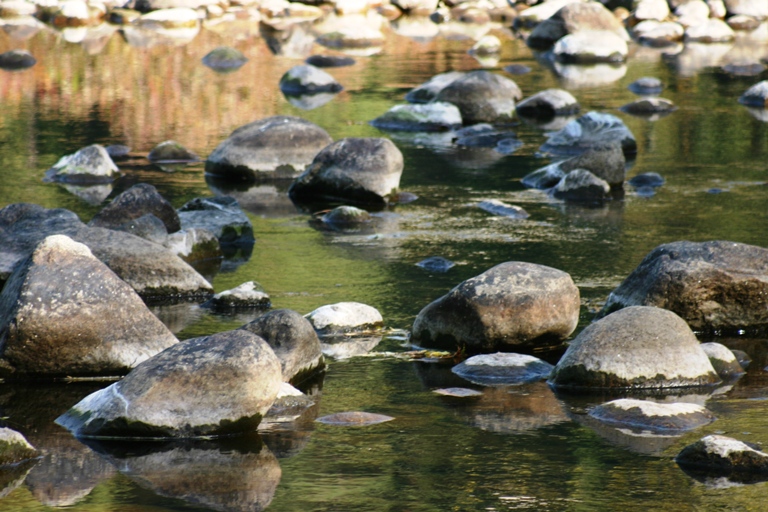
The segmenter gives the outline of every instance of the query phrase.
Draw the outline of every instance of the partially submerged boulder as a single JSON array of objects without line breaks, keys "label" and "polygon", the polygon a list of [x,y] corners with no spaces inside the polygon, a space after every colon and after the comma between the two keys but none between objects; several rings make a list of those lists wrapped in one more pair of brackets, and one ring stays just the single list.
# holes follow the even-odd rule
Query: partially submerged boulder
[{"label": "partially submerged boulder", "polygon": [[292,178],[302,172],[320,150],[332,142],[330,135],[324,130],[313,123],[297,117],[287,116],[272,116],[243,126],[233,131],[227,139],[217,146],[206,161],[206,173],[225,180],[251,182],[259,179],[276,178]]},{"label": "partially submerged boulder", "polygon": [[481,201],[477,204],[478,208],[494,215],[502,216],[514,219],[525,219],[529,217],[529,214],[521,207],[515,205],[511,205],[495,199]]},{"label": "partially submerged boulder", "polygon": [[376,206],[385,206],[388,196],[398,188],[403,168],[403,155],[391,140],[382,138],[346,138],[331,144],[318,153],[304,173],[297,177],[289,190],[289,195],[295,203],[314,203],[326,200],[341,200],[354,204],[368,204]]},{"label": "partially submerged boulder", "polygon": [[573,340],[553,371],[549,381],[552,386],[563,389],[619,388],[648,389],[712,386],[721,382],[695,336],[683,319],[671,312],[658,308],[635,306],[618,311],[588,326]]},{"label": "partially submerged boulder", "polygon": [[323,369],[325,365],[319,339],[312,323],[297,312],[287,309],[279,309],[265,314],[240,328],[258,335],[264,339],[271,347],[280,361],[284,380],[295,385],[299,384],[317,372]]},{"label": "partially submerged boulder", "polygon": [[602,422],[625,428],[636,429],[658,433],[677,433],[694,429],[709,424],[716,419],[712,413],[702,406],[690,403],[659,403],[648,400],[628,399],[619,399],[595,407],[589,411],[589,416]]},{"label": "partially submerged boulder", "polygon": [[546,142],[540,149],[545,152],[557,155],[573,155],[582,153],[590,148],[601,147],[613,143],[618,143],[626,155],[637,152],[637,145],[633,134],[619,118],[610,114],[599,113],[592,111],[568,123],[563,129],[549,134]]},{"label": "partially submerged boulder", "polygon": [[337,334],[363,332],[380,329],[383,325],[383,319],[378,310],[368,305],[356,302],[343,302],[334,304],[322,306],[305,315],[314,328],[321,336],[328,336]]},{"label": "partially submerged boulder", "polygon": [[553,49],[554,58],[560,62],[569,63],[588,64],[605,62],[610,63],[620,63],[626,60],[628,53],[628,46],[626,40],[610,31],[586,31],[568,35],[558,40]]},{"label": "partially submerged boulder", "polygon": [[273,351],[263,339],[247,331],[237,330],[183,341],[160,353],[136,367],[123,379],[86,397],[55,421],[78,437],[91,438],[177,438],[228,435],[254,431],[276,398],[282,382],[282,375],[279,362]]},{"label": "partially submerged boulder", "polygon": [[558,116],[564,116],[576,114],[580,110],[580,106],[577,100],[567,91],[560,89],[548,89],[539,92],[519,102],[516,107],[518,115],[529,118],[542,119],[549,119]]},{"label": "partially submerged boulder", "polygon": [[768,479],[768,455],[743,442],[733,438],[721,435],[709,435],[686,447],[675,458],[676,463],[682,468],[716,476],[735,476],[736,481],[756,481]]},{"label": "partially submerged boulder", "polygon": [[118,229],[126,223],[139,218],[147,214],[151,214],[162,221],[168,234],[181,230],[181,226],[178,214],[171,204],[159,194],[156,188],[149,184],[140,183],[123,192],[116,197],[90,220],[89,226],[101,227],[113,229]]},{"label": "partially submerged boulder", "polygon": [[562,342],[577,326],[580,305],[579,291],[567,273],[546,266],[523,262],[507,262],[496,266],[477,276],[461,283],[447,294],[428,305],[418,314],[412,329],[412,341],[420,345],[451,350],[464,347],[470,353],[494,352],[523,347],[529,347]]},{"label": "partially submerged boulder", "polygon": [[725,241],[696,242],[680,241],[659,246],[650,252],[639,265],[610,295],[600,314],[604,315],[621,308],[634,305],[654,306],[672,311],[681,317],[695,330],[708,331],[735,331],[741,329],[763,329],[768,327],[768,249],[750,245]]},{"label": "partially submerged boulder", "polygon": [[20,462],[37,457],[40,453],[26,439],[22,434],[14,430],[4,427],[0,429],[0,467],[4,466],[17,464]]},{"label": "partially submerged boulder", "polygon": [[666,115],[673,112],[678,109],[671,101],[663,98],[650,97],[633,101],[620,107],[620,110],[631,115],[648,117]]},{"label": "partially submerged boulder", "polygon": [[451,103],[457,106],[465,124],[470,124],[487,122],[492,123],[507,123],[511,121],[515,111],[515,101],[522,98],[522,93],[514,81],[487,71],[472,71],[459,78],[454,80],[440,90],[435,97],[435,101]]},{"label": "partially submerged boulder", "polygon": [[236,199],[228,196],[218,196],[206,198],[196,198],[186,203],[177,211],[182,229],[187,230],[194,228],[207,230],[215,235],[221,245],[253,245],[254,241],[252,224],[240,207]]},{"label": "partially submerged boulder", "polygon": [[333,93],[341,91],[343,88],[330,74],[314,66],[307,64],[295,66],[287,71],[281,78],[279,83],[279,87],[282,92],[287,95],[294,95],[313,94],[325,92],[329,92]]},{"label": "partially submerged boulder", "polygon": [[400,131],[422,131],[426,132],[437,131],[445,131],[462,126],[462,118],[458,108],[450,103],[438,102],[423,104],[414,104],[396,105],[385,113],[370,122],[371,125],[381,130]]},{"label": "partially submerged boulder", "polygon": [[625,177],[626,158],[619,144],[614,142],[600,146],[591,147],[582,153],[562,161],[556,162],[533,172],[523,178],[522,183],[530,188],[545,189],[557,185],[566,174],[579,169],[588,171],[593,175],[613,187],[618,188],[622,187]]},{"label": "partially submerged boulder", "polygon": [[157,163],[183,163],[196,162],[200,160],[199,156],[194,153],[176,141],[171,140],[167,140],[158,144],[148,153],[147,158],[150,162]]},{"label": "partially submerged boulder", "polygon": [[586,169],[576,169],[567,173],[555,186],[551,191],[553,197],[567,201],[573,202],[590,203],[600,203],[608,198],[610,191],[610,185],[605,181],[599,178]]},{"label": "partially submerged boulder", "polygon": [[700,344],[707,355],[713,367],[722,380],[728,381],[744,375],[745,371],[734,353],[728,348],[720,343],[709,342]]},{"label": "partially submerged boulder", "polygon": [[74,184],[89,184],[108,183],[113,181],[120,176],[120,172],[103,146],[95,144],[81,149],[74,153],[63,157],[46,172],[46,180]]},{"label": "partially submerged boulder", "polygon": [[428,103],[434,100],[440,91],[448,85],[459,78],[463,77],[466,73],[457,71],[452,71],[435,75],[426,82],[408,92],[405,97],[406,101],[413,103]]},{"label": "partially submerged boulder", "polygon": [[232,289],[223,291],[216,294],[210,299],[203,306],[222,311],[245,309],[267,309],[271,307],[271,300],[269,296],[259,284],[253,281],[248,281]]},{"label": "partially submerged boulder", "polygon": [[62,235],[52,235],[41,242],[27,259],[17,266],[0,294],[0,335],[3,345],[0,373],[4,378],[55,377],[123,374],[141,362],[176,343],[177,339],[149,310],[134,290],[94,256],[86,246]]},{"label": "partially submerged boulder", "polygon": [[504,353],[499,352],[492,354],[484,354],[471,357],[450,369],[453,373],[473,383],[480,385],[514,385],[546,379],[554,367],[550,364],[534,356],[512,353]]},{"label": "partially submerged boulder", "polygon": [[[630,91],[638,95],[655,96],[661,93],[664,87],[664,86],[660,79],[653,77],[641,77],[630,84],[628,88]],[[661,0],[662,2],[666,4],[666,0]]]}]

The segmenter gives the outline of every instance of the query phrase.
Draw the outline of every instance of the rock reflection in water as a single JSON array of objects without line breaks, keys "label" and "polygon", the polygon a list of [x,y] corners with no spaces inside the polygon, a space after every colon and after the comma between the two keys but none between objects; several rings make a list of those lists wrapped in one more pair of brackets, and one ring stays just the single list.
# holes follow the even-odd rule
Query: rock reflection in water
[{"label": "rock reflection in water", "polygon": [[218,511],[260,511],[266,509],[271,502],[281,478],[281,470],[279,462],[256,434],[251,436],[211,441],[188,441],[176,443],[92,443],[91,447],[98,452],[121,472],[141,486],[162,496],[180,499],[192,504],[204,506]]},{"label": "rock reflection in water", "polygon": [[624,427],[618,427],[607,425],[585,414],[571,414],[571,418],[576,422],[586,426],[611,444],[628,450],[634,453],[659,456],[668,448],[677,442],[683,433],[672,433],[668,434],[639,429],[632,429]]},{"label": "rock reflection in water", "polygon": [[263,23],[260,24],[260,32],[271,52],[276,55],[292,58],[305,58],[311,54],[314,45],[315,37],[311,32],[311,23],[307,22],[298,23],[292,24],[283,30],[279,30]]},{"label": "rock reflection in water", "polygon": [[287,192],[292,180],[278,180],[268,183],[234,183],[206,175],[205,180],[210,190],[217,196],[230,196],[236,199],[243,209],[255,215],[269,218],[292,217],[298,213],[298,209],[290,199]]},{"label": "rock reflection in water", "polygon": [[329,337],[321,339],[321,348],[323,355],[337,360],[341,360],[360,355],[370,352],[374,348],[383,340],[382,336],[372,336],[368,337]]},{"label": "rock reflection in water", "polygon": [[24,461],[18,464],[4,466],[0,467],[0,499],[4,498],[10,494],[22,484],[30,471],[39,461],[38,459]]}]

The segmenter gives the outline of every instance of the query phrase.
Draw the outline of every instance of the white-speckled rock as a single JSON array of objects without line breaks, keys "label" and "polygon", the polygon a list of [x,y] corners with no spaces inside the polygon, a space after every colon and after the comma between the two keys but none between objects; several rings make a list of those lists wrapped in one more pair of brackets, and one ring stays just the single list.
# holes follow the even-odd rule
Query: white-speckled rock
[{"label": "white-speckled rock", "polygon": [[383,326],[383,318],[378,310],[368,305],[356,302],[343,302],[334,304],[322,306],[307,314],[307,318],[318,332],[324,335],[335,333],[359,331],[365,331]]},{"label": "white-speckled rock", "polygon": [[647,400],[627,399],[619,399],[598,406],[590,410],[589,415],[594,418],[606,423],[652,431],[670,431],[679,432],[694,429],[710,423],[716,419],[712,413],[700,405],[680,402],[674,403],[659,403]]},{"label": "white-speckled rock", "polygon": [[556,42],[553,49],[554,55],[558,61],[572,63],[622,62],[626,59],[628,52],[627,41],[612,31],[595,31],[583,31],[567,35]]}]

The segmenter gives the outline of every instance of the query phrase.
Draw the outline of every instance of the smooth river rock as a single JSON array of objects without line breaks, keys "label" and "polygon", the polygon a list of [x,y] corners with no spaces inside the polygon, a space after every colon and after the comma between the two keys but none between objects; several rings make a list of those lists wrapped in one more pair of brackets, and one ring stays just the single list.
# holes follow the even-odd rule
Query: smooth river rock
[{"label": "smooth river rock", "polygon": [[464,124],[485,123],[507,123],[511,121],[515,111],[515,101],[522,99],[522,93],[516,83],[509,79],[487,71],[472,71],[451,82],[437,93],[435,101],[451,103],[457,106],[461,114]]},{"label": "smooth river rock", "polygon": [[520,101],[516,108],[519,116],[538,119],[548,119],[558,116],[564,116],[576,114],[580,110],[580,106],[577,100],[567,91],[560,89],[546,89]]},{"label": "smooth river rock", "polygon": [[56,420],[58,424],[68,429],[77,437],[94,438],[140,438],[191,437],[228,435],[254,431],[276,398],[283,380],[279,361],[272,350],[263,339],[247,331],[236,330],[183,341],[149,359],[135,368],[122,380],[89,395]]},{"label": "smooth river rock", "polygon": [[398,131],[412,131],[421,132],[446,131],[451,129],[458,128],[462,125],[462,118],[459,110],[454,104],[443,102],[434,102],[425,104],[412,104],[396,105],[380,116],[370,122],[371,125],[381,130]]},{"label": "smooth river rock", "polygon": [[108,183],[113,181],[120,176],[120,171],[112,160],[104,147],[98,144],[94,144],[81,149],[74,153],[63,157],[46,172],[46,180],[73,184],[91,184]]},{"label": "smooth river rock", "polygon": [[707,355],[713,367],[717,373],[724,381],[728,381],[743,375],[745,372],[741,364],[734,353],[727,346],[715,342],[701,343],[701,346]]},{"label": "smooth river rock", "polygon": [[493,354],[483,354],[474,356],[453,367],[451,371],[455,374],[475,384],[482,385],[514,385],[546,379],[554,367],[550,364],[536,357],[522,354],[497,352]]},{"label": "smooth river rock", "polygon": [[314,66],[307,64],[295,66],[287,71],[281,78],[279,83],[279,87],[282,92],[287,95],[293,95],[314,94],[324,92],[336,93],[344,89],[330,74]]},{"label": "smooth river rock", "polygon": [[610,185],[586,169],[576,169],[567,173],[555,186],[551,191],[553,197],[571,202],[590,203],[601,203],[608,198],[610,191]]},{"label": "smooth river rock", "polygon": [[162,221],[168,234],[181,230],[181,226],[177,212],[169,202],[161,196],[153,185],[140,183],[123,192],[114,198],[111,202],[95,215],[88,225],[113,229],[119,228],[128,222],[139,218],[147,214],[151,214]]},{"label": "smooth river rock", "polygon": [[597,406],[590,410],[589,416],[602,422],[622,427],[626,427],[659,433],[675,433],[694,429],[709,424],[716,419],[712,413],[700,405],[689,403],[659,403],[647,400],[629,399],[619,399]]},{"label": "smooth river rock", "polygon": [[374,307],[357,302],[342,302],[334,304],[322,306],[305,315],[318,333],[323,336],[329,336],[338,334],[369,331],[380,329],[383,325],[383,319],[380,312]]},{"label": "smooth river rock", "polygon": [[736,475],[735,481],[759,481],[768,479],[768,455],[743,442],[733,438],[722,435],[708,435],[692,444],[687,446],[676,456],[675,461],[682,468],[716,476],[729,476]]},{"label": "smooth river rock", "polygon": [[523,262],[507,262],[498,265],[458,285],[447,294],[428,305],[418,315],[412,328],[412,341],[423,346],[455,350],[463,347],[470,353],[505,351],[521,347],[532,347],[562,342],[577,326],[580,304],[579,291],[567,273],[546,266]]},{"label": "smooth river rock", "polygon": [[616,312],[588,326],[573,340],[553,371],[549,381],[554,387],[564,389],[615,388],[647,389],[710,386],[721,382],[695,336],[684,320],[668,310],[643,306],[633,306]]},{"label": "smooth river rock", "polygon": [[26,439],[22,434],[14,430],[3,427],[0,430],[0,467],[19,463],[19,462],[37,457],[39,453]]},{"label": "smooth river rock", "polygon": [[613,115],[592,111],[570,122],[561,130],[547,134],[548,139],[540,149],[544,152],[559,155],[574,155],[582,153],[592,148],[605,146],[612,143],[618,143],[626,155],[637,152],[637,145],[633,134],[619,118]]},{"label": "smooth river rock", "polygon": [[232,289],[223,291],[214,295],[210,300],[203,304],[203,307],[209,307],[221,311],[230,311],[246,309],[268,309],[271,305],[271,301],[269,296],[259,284],[253,281],[248,281]]},{"label": "smooth river rock", "polygon": [[639,265],[610,295],[600,315],[604,315],[624,307],[634,305],[654,306],[672,311],[684,319],[694,330],[711,331],[736,331],[740,329],[764,329],[768,324],[768,249],[750,245],[725,241],[696,242],[680,241],[659,246],[652,250]]},{"label": "smooth river rock", "polygon": [[3,354],[0,363],[0,374],[7,378],[51,377],[124,374],[139,363],[175,344],[178,340],[149,310],[136,292],[93,255],[87,247],[63,235],[52,235],[41,242],[27,259],[17,266],[0,294],[0,338],[3,342]]},{"label": "smooth river rock", "polygon": [[405,97],[406,101],[419,104],[433,101],[441,90],[459,78],[463,77],[466,73],[457,71],[452,71],[435,75],[426,82],[416,87],[407,93]]}]

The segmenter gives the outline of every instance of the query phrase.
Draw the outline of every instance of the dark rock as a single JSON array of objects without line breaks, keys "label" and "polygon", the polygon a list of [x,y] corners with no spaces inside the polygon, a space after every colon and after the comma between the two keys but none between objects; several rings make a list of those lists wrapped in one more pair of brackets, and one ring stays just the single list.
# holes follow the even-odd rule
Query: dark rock
[{"label": "dark rock", "polygon": [[26,460],[37,457],[39,453],[20,433],[8,428],[0,428],[0,466],[4,471],[8,465],[14,465]]},{"label": "dark rock", "polygon": [[435,100],[454,104],[459,108],[464,124],[470,124],[487,122],[492,123],[507,123],[511,121],[515,110],[515,101],[522,98],[522,94],[516,83],[511,80],[487,71],[472,71],[448,84],[437,93]]},{"label": "dark rock", "polygon": [[237,129],[213,151],[206,161],[206,172],[222,179],[251,182],[262,178],[291,178],[302,172],[320,150],[333,141],[325,130],[310,122],[297,117],[285,116],[273,116],[243,126]]},{"label": "dark rock", "polygon": [[14,49],[0,54],[0,69],[9,70],[21,70],[29,68],[35,65],[37,61],[27,50]]},{"label": "dark rock", "polygon": [[665,180],[662,176],[657,173],[653,172],[643,173],[635,176],[628,181],[629,184],[636,188],[647,187],[652,187],[654,188],[662,186],[665,182]]},{"label": "dark rock", "polygon": [[95,144],[81,149],[75,153],[61,158],[55,165],[46,171],[46,180],[74,184],[85,184],[108,183],[113,181],[120,176],[120,172],[103,146]]},{"label": "dark rock", "polygon": [[181,230],[181,226],[178,214],[171,204],[159,194],[155,187],[149,184],[140,183],[134,186],[114,198],[112,202],[106,206],[90,220],[89,226],[116,229],[147,214],[151,214],[162,221],[168,234]]},{"label": "dark rock", "polygon": [[371,121],[371,125],[381,130],[402,131],[445,131],[460,127],[462,123],[461,114],[456,106],[450,103],[440,102],[433,102],[425,104],[414,104],[396,105],[384,114]]},{"label": "dark rock", "polygon": [[487,147],[495,147],[504,141],[511,140],[518,141],[515,133],[510,131],[499,131],[492,129],[485,131],[480,131],[476,133],[471,133],[467,134],[462,129],[457,132],[458,137],[455,142],[457,146],[464,147],[482,148]]},{"label": "dark rock", "polygon": [[364,332],[380,329],[383,325],[383,319],[379,311],[368,305],[356,302],[343,302],[334,304],[322,306],[305,315],[314,328],[322,336],[326,336],[344,333]]},{"label": "dark rock", "polygon": [[412,341],[423,346],[454,350],[458,347],[464,347],[471,353],[503,351],[512,348],[527,347],[560,342],[576,328],[580,308],[579,291],[567,273],[545,266],[522,262],[507,262],[496,266],[483,273],[460,284],[447,294],[428,305],[418,315],[412,328]]},{"label": "dark rock", "polygon": [[620,110],[631,115],[642,116],[665,115],[674,112],[678,108],[670,101],[663,98],[657,98],[645,98],[631,102],[620,107]]},{"label": "dark rock", "polygon": [[284,380],[295,385],[299,384],[325,367],[319,339],[310,321],[295,311],[284,309],[268,312],[241,328],[261,337],[270,345],[280,361]]},{"label": "dark rock", "polygon": [[589,415],[593,418],[613,425],[657,433],[664,433],[668,434],[691,430],[709,424],[716,419],[714,415],[702,406],[690,403],[659,403],[647,400],[627,399],[619,399],[598,406],[590,410]]},{"label": "dark rock", "polygon": [[19,264],[8,280],[0,296],[0,337],[3,341],[3,353],[0,371],[5,378],[53,377],[122,374],[139,363],[176,343],[177,339],[147,308],[135,291],[95,257],[86,246],[61,235],[53,235],[41,242],[28,259]]},{"label": "dark rock", "polygon": [[343,88],[331,75],[322,70],[311,65],[306,64],[295,66],[288,71],[280,78],[279,87],[284,94],[291,95],[313,94],[325,92],[335,93],[341,91]]},{"label": "dark rock", "polygon": [[128,158],[130,155],[131,148],[129,146],[116,144],[117,145],[109,145],[105,147],[108,154],[113,160],[120,160]]},{"label": "dark rock", "polygon": [[308,57],[305,62],[310,65],[320,68],[333,67],[341,67],[354,65],[355,61],[353,58],[345,56],[317,55],[313,55]]},{"label": "dark rock", "polygon": [[248,60],[243,53],[236,49],[231,47],[222,46],[214,49],[203,57],[202,62],[204,65],[220,73],[227,73],[235,71],[243,66]]},{"label": "dark rock", "polygon": [[271,307],[271,301],[269,296],[259,284],[253,281],[249,281],[229,290],[224,291],[214,295],[210,300],[203,304],[204,307],[208,307],[222,311],[244,309],[267,309]]},{"label": "dark rock", "polygon": [[544,152],[559,155],[576,155],[595,147],[603,147],[612,143],[619,143],[625,154],[635,153],[637,149],[635,138],[631,132],[620,119],[613,115],[600,113],[592,111],[568,123],[562,130],[548,134],[548,140],[540,149]]},{"label": "dark rock", "polygon": [[768,455],[741,441],[723,435],[709,435],[686,447],[676,456],[675,461],[681,468],[718,476],[728,476],[737,481],[750,482],[768,479]]},{"label": "dark rock", "polygon": [[237,434],[254,431],[276,398],[282,379],[282,375],[278,359],[263,339],[247,331],[237,330],[183,341],[149,359],[136,367],[122,380],[88,396],[56,420],[58,424],[68,429],[77,437],[100,438],[194,437]]},{"label": "dark rock", "polygon": [[739,102],[744,105],[757,108],[764,109],[768,108],[768,80],[764,80],[754,85],[744,92],[739,99]]},{"label": "dark rock", "polygon": [[147,157],[150,162],[157,163],[169,163],[192,162],[196,162],[200,160],[198,156],[177,142],[172,140],[167,140],[159,144],[149,152]]},{"label": "dark rock", "polygon": [[628,48],[626,40],[610,31],[584,31],[567,35],[556,42],[552,51],[557,63],[576,64],[588,64],[605,63],[618,64],[627,60]]},{"label": "dark rock", "polygon": [[513,385],[547,379],[554,367],[550,364],[530,355],[497,352],[493,354],[486,354],[473,356],[452,368],[453,373],[475,384],[482,385]]},{"label": "dark rock", "polygon": [[227,196],[219,196],[207,198],[196,198],[186,203],[177,210],[182,229],[187,230],[194,228],[204,229],[214,234],[221,245],[240,245],[251,246],[254,242],[252,224],[235,199]]},{"label": "dark rock", "polygon": [[513,64],[504,67],[503,70],[511,74],[516,75],[523,75],[531,72],[531,68],[529,66],[518,64]]},{"label": "dark rock", "polygon": [[766,66],[758,62],[753,62],[751,63],[730,63],[726,64],[721,68],[728,74],[736,76],[755,76],[759,75],[766,70]]},{"label": "dark rock", "polygon": [[725,346],[719,343],[710,342],[700,344],[707,355],[712,365],[719,377],[725,381],[729,381],[741,376],[745,373],[744,370],[733,352]]},{"label": "dark rock", "polygon": [[529,217],[529,214],[522,208],[518,206],[506,204],[498,200],[492,199],[482,201],[477,204],[477,207],[494,215],[507,217],[514,219],[525,219]]},{"label": "dark rock", "polygon": [[663,83],[658,78],[652,77],[642,77],[631,83],[628,87],[630,91],[638,95],[656,96],[661,93],[664,87]]},{"label": "dark rock", "polygon": [[455,265],[455,263],[445,258],[438,256],[433,256],[416,263],[416,265],[426,270],[434,272],[438,272],[442,273],[446,272]]},{"label": "dark rock", "polygon": [[607,199],[610,193],[610,185],[590,172],[584,169],[575,169],[564,176],[552,190],[553,197],[571,202],[600,203]]},{"label": "dark rock", "polygon": [[578,101],[567,91],[560,89],[547,89],[525,99],[517,104],[517,112],[520,116],[538,119],[548,119],[557,116],[578,114],[580,108]]},{"label": "dark rock", "polygon": [[749,245],[725,241],[695,242],[680,241],[662,245],[651,251],[640,264],[610,295],[600,315],[604,315],[623,307],[634,305],[654,306],[667,309],[679,315],[695,330],[715,330],[762,329],[768,325],[768,249]]},{"label": "dark rock", "polygon": [[405,97],[406,101],[413,103],[428,103],[434,100],[440,91],[448,85],[459,78],[465,76],[464,72],[453,71],[449,72],[443,73],[434,76],[429,80],[423,84],[411,90]]},{"label": "dark rock", "polygon": [[553,15],[540,23],[535,27],[526,41],[527,46],[536,49],[546,49],[550,47],[566,35],[587,31],[603,31],[615,34],[621,39],[628,40],[629,38],[620,20],[608,9],[600,3],[592,2],[574,2],[566,5],[560,9]]},{"label": "dark rock", "polygon": [[525,187],[543,190],[551,188],[558,184],[565,176],[565,172],[560,167],[558,162],[539,169],[528,174],[522,178],[521,182]]},{"label": "dark rock", "polygon": [[166,246],[168,232],[164,223],[156,216],[150,213],[116,226],[110,226],[108,229],[123,231],[155,243]]},{"label": "dark rock", "polygon": [[295,203],[312,203],[327,200],[344,200],[353,204],[368,204],[381,207],[386,204],[388,196],[398,188],[403,168],[403,157],[401,152],[389,139],[377,138],[345,138],[329,145],[318,154],[304,173],[297,177],[289,190],[289,195]]},{"label": "dark rock", "polygon": [[622,388],[645,389],[708,386],[721,382],[695,336],[683,319],[669,311],[657,308],[637,306],[624,309],[608,316],[588,326],[573,340],[555,368],[549,381],[556,388],[576,389],[599,388]]}]

